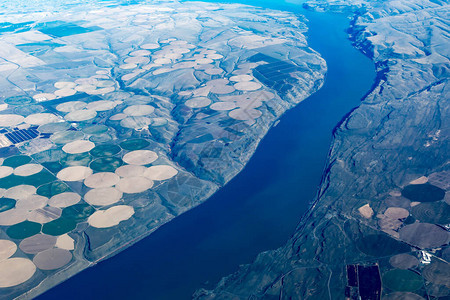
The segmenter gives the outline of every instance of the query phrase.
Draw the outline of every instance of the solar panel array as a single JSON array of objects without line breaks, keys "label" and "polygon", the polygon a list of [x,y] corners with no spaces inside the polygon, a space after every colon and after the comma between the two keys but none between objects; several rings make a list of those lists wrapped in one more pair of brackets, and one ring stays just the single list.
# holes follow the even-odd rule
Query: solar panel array
[{"label": "solar panel array", "polygon": [[27,129],[23,129],[15,130],[11,132],[5,133],[5,136],[14,144],[15,144],[29,140],[33,139],[39,136],[40,133],[35,129],[37,128],[31,128]]}]

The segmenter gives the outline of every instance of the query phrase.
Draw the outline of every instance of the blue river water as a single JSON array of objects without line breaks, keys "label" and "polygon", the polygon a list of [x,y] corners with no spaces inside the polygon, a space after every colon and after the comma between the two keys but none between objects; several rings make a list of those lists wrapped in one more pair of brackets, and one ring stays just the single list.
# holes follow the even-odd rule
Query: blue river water
[{"label": "blue river water", "polygon": [[242,0],[234,2],[296,12],[306,15],[309,20],[308,44],[327,60],[328,71],[323,88],[283,116],[278,125],[270,130],[243,171],[203,204],[176,218],[130,248],[84,271],[40,296],[39,299],[188,299],[198,287],[212,288],[222,277],[235,272],[240,264],[251,263],[259,252],[281,247],[294,231],[300,219],[315,196],[324,170],[334,128],[345,115],[360,103],[362,97],[370,90],[376,76],[373,62],[352,46],[345,31],[349,25],[349,20],[344,14],[314,13],[303,10],[299,4],[284,3],[280,0]]}]

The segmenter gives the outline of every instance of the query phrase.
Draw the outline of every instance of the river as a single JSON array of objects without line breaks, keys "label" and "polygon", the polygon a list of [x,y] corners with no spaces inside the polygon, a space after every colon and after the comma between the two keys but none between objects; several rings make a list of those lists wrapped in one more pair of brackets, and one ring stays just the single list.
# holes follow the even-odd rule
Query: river
[{"label": "river", "polygon": [[107,260],[87,269],[42,295],[39,299],[190,299],[193,292],[200,287],[212,288],[222,277],[234,272],[240,264],[251,263],[259,252],[280,247],[285,243],[314,198],[324,169],[332,137],[332,130],[346,114],[359,104],[362,97],[370,90],[376,76],[373,62],[353,47],[345,31],[349,25],[349,19],[343,14],[315,13],[304,11],[299,4],[289,4],[274,0],[241,1],[241,3],[297,12],[306,15],[309,20],[308,42],[310,47],[318,51],[327,62],[328,70],[325,83],[322,89],[282,116],[278,125],[270,130],[243,171],[203,204],[176,218],[133,246]]}]

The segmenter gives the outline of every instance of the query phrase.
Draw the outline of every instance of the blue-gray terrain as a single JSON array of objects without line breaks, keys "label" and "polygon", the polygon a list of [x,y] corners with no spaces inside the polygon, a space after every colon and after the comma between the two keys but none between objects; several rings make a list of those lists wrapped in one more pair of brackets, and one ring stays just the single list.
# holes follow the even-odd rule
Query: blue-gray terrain
[{"label": "blue-gray terrain", "polygon": [[282,248],[261,253],[252,264],[241,267],[239,271],[225,278],[212,290],[198,290],[195,299],[447,299],[450,295],[450,250],[449,246],[450,200],[449,140],[450,130],[449,81],[450,32],[449,19],[450,7],[446,1],[415,0],[411,1],[313,1],[303,5],[309,9],[319,11],[351,11],[353,22],[349,30],[351,39],[358,48],[374,60],[377,68],[377,81],[372,91],[363,100],[360,106],[352,111],[336,128],[325,174],[316,199],[308,214],[304,216],[292,238]]}]

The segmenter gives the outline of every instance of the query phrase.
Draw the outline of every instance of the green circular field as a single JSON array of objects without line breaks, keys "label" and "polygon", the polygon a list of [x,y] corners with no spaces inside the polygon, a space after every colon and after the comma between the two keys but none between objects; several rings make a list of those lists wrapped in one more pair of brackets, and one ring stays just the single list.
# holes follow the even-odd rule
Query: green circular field
[{"label": "green circular field", "polygon": [[108,131],[108,127],[104,125],[93,125],[86,127],[81,130],[86,134],[93,135],[95,135],[102,134]]},{"label": "green circular field", "polygon": [[412,216],[413,216],[422,222],[439,224],[444,225],[450,223],[450,205],[444,202],[440,201],[441,202],[428,202],[422,203],[411,208],[411,212]]},{"label": "green circular field", "polygon": [[0,198],[0,212],[6,211],[15,207],[16,201],[14,199],[6,198]]},{"label": "green circular field", "polygon": [[90,154],[95,157],[101,157],[112,156],[120,152],[121,150],[122,149],[118,146],[114,144],[104,144],[94,147],[90,152]]},{"label": "green circular field", "polygon": [[56,178],[55,176],[46,170],[42,170],[41,172],[28,176],[24,177],[23,182],[24,184],[31,185],[37,187],[42,186],[40,185],[46,184],[55,180]]},{"label": "green circular field", "polygon": [[423,280],[421,276],[414,272],[409,270],[398,269],[394,269],[384,274],[382,279],[383,285],[394,291],[407,291],[412,292],[417,290],[423,286]]},{"label": "green circular field", "polygon": [[85,204],[76,204],[74,205],[73,205],[63,209],[62,213],[62,217],[73,220],[76,222],[84,221],[86,219],[95,212],[95,209],[89,205]]},{"label": "green circular field", "polygon": [[113,172],[119,167],[123,164],[123,160],[115,157],[104,157],[102,158],[98,158],[91,162],[90,167],[93,170],[99,172]]},{"label": "green circular field", "polygon": [[15,168],[19,166],[27,164],[32,160],[31,157],[23,155],[20,155],[16,156],[12,156],[5,159],[3,163],[4,166],[9,166]]},{"label": "green circular field", "polygon": [[77,166],[88,166],[91,161],[91,156],[87,153],[80,153],[78,154],[68,154],[62,158],[60,160],[61,165],[64,167]]},{"label": "green circular field", "polygon": [[25,106],[20,106],[15,108],[14,111],[15,113],[23,116],[27,116],[33,114],[40,113],[44,111],[44,109],[42,106],[38,105],[27,105]]},{"label": "green circular field", "polygon": [[4,102],[10,105],[15,106],[25,105],[29,104],[33,102],[33,99],[30,97],[24,95],[22,96],[16,96],[10,97],[4,100]]},{"label": "green circular field", "polygon": [[97,144],[98,143],[102,143],[109,142],[113,139],[112,136],[106,133],[103,134],[93,135],[89,137],[89,140]]},{"label": "green circular field", "polygon": [[69,130],[71,131],[63,131],[57,132],[50,137],[50,138],[54,143],[59,144],[67,144],[73,141],[81,139],[85,136],[84,135],[83,133],[79,131],[75,131]]},{"label": "green circular field", "polygon": [[50,123],[39,126],[38,131],[44,133],[55,133],[60,131],[64,131],[70,128],[70,124],[66,122],[58,122],[56,123]]},{"label": "green circular field", "polygon": [[444,198],[445,194],[444,190],[436,186],[429,184],[418,184],[416,185],[409,185],[405,187],[402,191],[402,196],[411,200],[411,201],[424,202],[431,202],[438,201]]},{"label": "green circular field", "polygon": [[36,194],[50,198],[55,195],[68,191],[70,191],[70,188],[64,183],[59,181],[56,181],[40,186],[37,190]]},{"label": "green circular field", "polygon": [[402,243],[382,234],[370,234],[357,240],[356,243],[359,250],[369,255],[379,257],[397,254],[411,251],[410,248],[407,244]]},{"label": "green circular field", "polygon": [[19,185],[23,183],[23,177],[21,176],[17,176],[13,174],[10,175],[6,177],[0,179],[0,188],[8,189],[15,186]]},{"label": "green circular field", "polygon": [[58,236],[69,232],[76,228],[76,224],[77,224],[75,220],[67,218],[62,218],[62,217],[45,224],[43,226],[42,232],[46,234],[54,236]]},{"label": "green circular field", "polygon": [[33,154],[33,159],[34,159],[40,163],[56,161],[59,161],[65,154],[62,150],[58,149],[48,149],[50,150],[46,150],[39,153]]},{"label": "green circular field", "polygon": [[59,163],[60,162],[54,161],[52,162],[48,162],[42,163],[43,166],[50,171],[56,174],[57,173],[64,167]]},{"label": "green circular field", "polygon": [[16,239],[24,239],[28,237],[32,236],[40,232],[41,230],[41,224],[33,222],[27,221],[26,221],[13,225],[6,230],[7,235],[11,238]]},{"label": "green circular field", "polygon": [[143,139],[133,139],[125,141],[121,143],[120,144],[121,148],[127,150],[131,151],[138,150],[145,148],[150,144],[147,140]]}]

